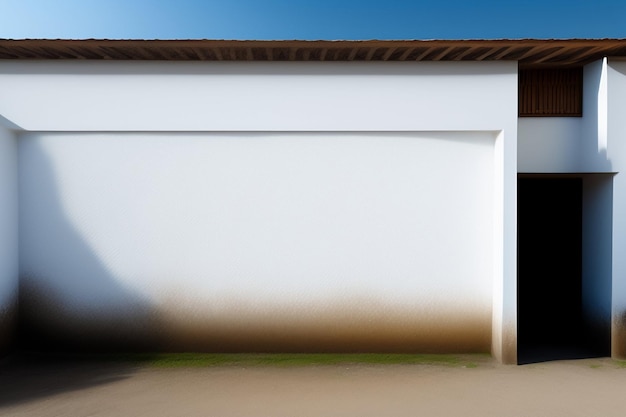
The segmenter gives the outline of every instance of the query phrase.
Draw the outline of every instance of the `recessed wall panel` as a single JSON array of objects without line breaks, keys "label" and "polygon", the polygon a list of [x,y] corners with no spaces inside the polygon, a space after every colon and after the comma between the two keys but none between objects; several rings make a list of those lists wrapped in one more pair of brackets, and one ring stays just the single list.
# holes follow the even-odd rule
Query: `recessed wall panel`
[{"label": "recessed wall panel", "polygon": [[25,320],[42,338],[55,344],[137,346],[169,350],[254,351],[489,351],[491,342],[491,313],[493,280],[494,134],[489,132],[321,133],[207,133],[185,134],[149,133],[28,133],[20,136],[20,246]]}]

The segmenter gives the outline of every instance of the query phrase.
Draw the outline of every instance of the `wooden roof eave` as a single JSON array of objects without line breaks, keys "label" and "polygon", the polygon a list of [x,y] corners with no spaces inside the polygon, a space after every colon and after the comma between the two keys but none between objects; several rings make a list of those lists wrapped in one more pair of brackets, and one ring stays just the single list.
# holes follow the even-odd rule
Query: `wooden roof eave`
[{"label": "wooden roof eave", "polygon": [[160,60],[183,61],[388,61],[491,61],[502,60],[519,62],[521,66],[580,66],[606,56],[626,57],[626,39],[584,39],[550,40],[527,39],[515,40],[410,40],[316,41],[282,40],[278,41],[242,40],[100,40],[96,39],[76,40],[48,40],[34,39],[16,40],[0,39],[0,59],[13,60],[17,59],[30,60]]}]

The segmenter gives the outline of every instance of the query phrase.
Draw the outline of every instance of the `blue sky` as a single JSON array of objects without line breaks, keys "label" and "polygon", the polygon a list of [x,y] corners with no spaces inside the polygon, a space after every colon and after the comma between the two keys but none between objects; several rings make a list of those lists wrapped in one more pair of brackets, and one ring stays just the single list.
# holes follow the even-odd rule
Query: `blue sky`
[{"label": "blue sky", "polygon": [[319,0],[315,1],[295,0],[97,0],[0,0],[0,38],[34,38],[185,39],[432,39],[559,38],[626,38],[626,0],[544,0],[515,1],[481,0],[473,1],[451,0],[414,1],[404,0]]}]

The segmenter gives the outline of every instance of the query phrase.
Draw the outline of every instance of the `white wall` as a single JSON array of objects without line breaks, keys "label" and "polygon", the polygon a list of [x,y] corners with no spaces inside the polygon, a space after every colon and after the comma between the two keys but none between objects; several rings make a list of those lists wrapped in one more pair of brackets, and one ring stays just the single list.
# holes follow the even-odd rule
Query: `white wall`
[{"label": "white wall", "polygon": [[606,61],[600,60],[584,66],[583,75],[583,117],[528,117],[518,118],[518,172],[523,173],[574,173],[612,172],[612,167],[607,155],[607,105],[607,88]]},{"label": "white wall", "polygon": [[513,62],[340,63],[300,63],[106,62],[25,62],[2,62],[0,66],[0,114],[25,130],[38,131],[362,131],[500,130],[515,123],[512,112],[515,108],[517,64]]},{"label": "white wall", "polygon": [[617,172],[614,178],[613,207],[613,281],[612,286],[613,300],[613,356],[626,357],[626,278],[626,260],[624,256],[626,249],[626,219],[624,215],[626,211],[626,179],[623,174],[626,170],[626,120],[623,116],[626,112],[626,62],[611,59],[606,67],[607,87],[607,137],[606,146],[603,150],[606,155],[606,160],[612,170]]},{"label": "white wall", "polygon": [[[297,347],[311,334],[334,339],[336,348],[342,348],[339,341],[363,337],[373,346],[381,340],[410,340],[417,347],[420,334],[437,334],[441,346],[461,348],[459,340],[472,341],[472,335],[480,334],[478,345],[488,348],[490,336],[496,358],[515,363],[516,340],[516,173],[517,173],[517,65],[514,62],[460,63],[165,63],[156,62],[3,62],[0,66],[0,112],[19,129],[39,132],[20,136],[22,210],[29,220],[22,219],[23,281],[32,284],[28,291],[45,295],[38,301],[53,303],[46,308],[59,309],[54,297],[65,297],[83,304],[95,301],[72,287],[58,284],[68,278],[47,280],[30,268],[39,268],[39,262],[56,264],[62,277],[79,276],[87,272],[93,276],[117,278],[94,300],[128,300],[119,303],[120,321],[108,320],[108,329],[133,328],[134,322],[122,319],[128,317],[122,306],[135,305],[136,314],[162,328],[171,326],[172,314],[162,314],[164,304],[181,306],[176,291],[182,291],[182,298],[189,296],[186,286],[174,285],[175,290],[151,288],[147,281],[168,282],[170,278],[153,278],[159,270],[142,258],[144,251],[155,259],[155,265],[165,266],[156,261],[167,256],[174,246],[210,226],[196,220],[198,227],[180,227],[180,222],[166,228],[154,227],[154,224],[169,224],[167,201],[177,201],[173,212],[200,218],[202,205],[210,203],[201,198],[201,205],[184,205],[180,201],[194,201],[199,195],[192,190],[202,190],[199,180],[180,163],[181,175],[165,176],[152,161],[160,161],[168,169],[168,156],[187,151],[185,158],[195,159],[194,153],[223,164],[232,159],[233,167],[242,163],[232,154],[226,160],[211,159],[210,148],[195,142],[211,143],[217,132],[249,132],[254,136],[235,139],[233,145],[250,142],[255,150],[258,138],[262,154],[275,161],[282,152],[295,152],[295,160],[310,168],[309,174],[293,177],[311,189],[344,190],[327,176],[313,180],[309,175],[314,168],[302,149],[313,145],[313,155],[319,155],[333,173],[354,177],[329,163],[326,154],[335,143],[354,142],[349,151],[361,149],[362,143],[385,142],[379,157],[392,158],[380,163],[385,182],[368,176],[375,189],[394,201],[388,193],[408,185],[396,175],[404,168],[414,175],[422,168],[390,163],[393,158],[404,160],[403,152],[422,161],[412,148],[405,149],[405,141],[438,138],[435,148],[451,145],[449,154],[458,160],[448,160],[448,151],[429,154],[438,162],[423,184],[432,200],[444,204],[433,184],[443,182],[456,191],[463,175],[456,166],[465,167],[467,156],[456,153],[456,149],[465,149],[466,139],[486,135],[492,143],[490,162],[482,168],[491,170],[485,184],[493,184],[490,202],[491,226],[487,237],[493,242],[492,250],[483,255],[491,258],[492,266],[474,287],[482,294],[473,298],[474,292],[456,297],[456,290],[437,296],[420,280],[405,287],[405,271],[414,271],[415,262],[429,261],[427,270],[435,271],[434,265],[445,249],[429,246],[433,257],[413,256],[406,245],[414,245],[417,253],[424,241],[438,240],[434,228],[442,227],[444,240],[452,239],[450,248],[469,247],[463,236],[458,242],[451,238],[451,227],[459,226],[454,218],[450,223],[415,223],[413,211],[432,210],[445,213],[444,206],[418,205],[414,200],[408,206],[367,204],[363,217],[348,217],[346,204],[353,204],[368,191],[355,187],[331,201],[331,194],[322,194],[330,202],[319,209],[338,212],[322,222],[323,227],[306,229],[316,239],[303,239],[303,242],[322,239],[329,232],[335,252],[328,252],[327,246],[293,246],[280,239],[293,239],[302,219],[295,215],[311,199],[305,192],[299,201],[290,202],[283,212],[286,226],[279,227],[270,243],[294,255],[285,260],[264,248],[268,265],[262,264],[265,278],[279,272],[283,278],[271,278],[286,285],[275,300],[302,300],[289,291],[300,290],[308,279],[291,284],[285,278],[295,267],[307,271],[309,278],[332,270],[370,272],[362,293],[355,290],[354,302],[333,299],[330,294],[344,293],[324,277],[318,286],[306,287],[314,300],[323,299],[329,302],[314,302],[310,316],[292,313],[291,307],[275,310],[241,302],[240,294],[252,294],[242,290],[243,281],[197,292],[198,299],[205,299],[208,291],[231,288],[233,296],[220,293],[221,304],[238,306],[242,311],[238,322],[215,320],[211,329],[236,345],[237,329],[248,328],[248,335],[254,333],[247,321],[250,316],[259,323],[275,323],[278,328],[257,327],[257,340],[265,338],[281,343],[281,335],[291,334],[291,343]],[[93,166],[102,166],[95,152],[98,149],[112,161],[120,163],[120,171],[132,178],[134,169],[143,177],[146,169],[160,179],[147,189],[138,186],[133,190],[121,178],[108,172],[99,184],[98,175],[80,177],[86,161]],[[121,249],[138,239],[131,249],[117,251],[97,240],[98,233],[89,227],[121,231],[126,217],[138,219],[138,233],[126,234],[119,243]],[[371,226],[379,229],[392,251],[377,243],[358,257],[368,238],[359,233],[364,222],[383,210],[399,215]],[[189,262],[182,254],[164,271],[201,270],[199,236],[188,249],[194,255]],[[88,242],[88,245],[76,244],[77,257],[65,254],[65,267],[36,245],[60,246],[62,241]],[[238,256],[232,247],[245,247],[248,244],[243,234],[231,242],[233,222],[217,223],[215,232],[224,236],[224,248],[231,248],[227,259]],[[378,168],[371,148],[362,155],[358,153],[354,165],[360,172]],[[442,306],[452,299],[457,307],[450,316],[430,320],[431,326],[416,328],[417,317],[434,317],[446,310]],[[147,202],[134,206],[133,200],[156,199],[160,208],[151,215],[149,224],[142,223],[138,211],[155,206]],[[458,312],[481,311],[478,315],[465,315],[468,320],[488,314],[487,300],[491,299],[491,331],[485,328],[490,319],[478,318],[473,324],[457,319],[464,316]],[[45,166],[53,166],[54,173],[38,185],[34,178],[45,178],[36,164],[23,162],[42,157]],[[246,223],[261,225],[272,212],[267,208],[260,214],[250,209]],[[442,267],[446,277],[442,282],[452,278],[460,267],[455,262],[457,252]],[[100,201],[103,197],[122,203],[91,206],[77,191],[96,194],[92,201]],[[411,306],[403,292],[424,294],[428,305]],[[389,288],[378,282],[385,259],[393,259],[393,275],[381,279]],[[407,236],[403,229],[386,228],[406,222],[408,231],[424,226],[427,233]],[[214,132],[184,138],[174,134],[147,135],[147,132]],[[46,199],[47,205],[56,209],[39,220],[41,205],[31,199]],[[299,327],[276,320],[276,317],[299,317],[307,326]],[[237,187],[229,190],[218,187],[222,180],[210,184],[222,195],[234,199]],[[274,300],[274,291],[255,286],[260,300]],[[93,214],[116,220],[107,226],[87,218]],[[204,174],[221,165],[201,167],[198,161],[192,165],[204,179]],[[73,181],[92,180],[99,187],[76,188]],[[243,195],[257,195],[260,191],[242,182]],[[350,225],[350,237],[336,227],[340,219]],[[356,245],[351,256],[337,258],[342,248]],[[217,272],[240,275],[247,271],[223,267]],[[120,261],[127,253],[142,267]],[[244,181],[227,169],[226,181]],[[484,292],[484,277],[492,281],[489,297]],[[195,301],[186,306],[202,305],[201,310],[220,308]],[[370,328],[350,325],[356,316],[361,324],[369,320]],[[98,315],[84,316],[84,325],[89,327]],[[107,132],[105,135],[76,135],[70,132]],[[310,267],[297,260],[323,259]],[[281,135],[294,132],[285,149]],[[189,331],[188,342],[198,341],[198,332]],[[245,160],[260,169],[255,154]],[[357,278],[351,278],[345,293],[350,294]],[[223,216],[235,216],[239,212],[224,208]],[[55,144],[66,139],[72,145],[66,149]],[[123,158],[127,149],[133,157],[132,164]],[[251,254],[261,251],[262,245],[254,243]],[[484,203],[483,198],[472,197],[470,204]],[[200,313],[180,313],[180,317],[202,316]],[[75,259],[88,259],[91,270]],[[228,234],[218,227],[221,224],[230,224]],[[281,183],[285,180],[276,172],[271,177]],[[137,235],[156,243],[146,246]],[[133,137],[113,132],[137,132]],[[320,132],[319,137],[296,132]],[[46,285],[62,290],[54,295]],[[479,232],[467,230],[469,240]],[[304,147],[290,150],[292,142]],[[461,339],[445,341],[448,334]],[[253,222],[254,216],[261,216],[262,223]],[[44,222],[38,233],[33,225]],[[77,269],[67,271],[68,265],[75,265]],[[190,282],[201,281],[197,274]],[[407,137],[392,132],[407,132]],[[442,172],[440,167],[447,166],[448,172]],[[139,323],[134,334],[142,331]],[[468,176],[474,182],[478,174]],[[382,302],[373,295],[382,294]],[[284,272],[271,269],[280,266]],[[74,309],[74,304],[61,305]]]},{"label": "white wall", "polygon": [[608,137],[608,91],[607,60],[603,59],[584,66],[583,93],[583,113],[581,129],[581,172],[613,172],[614,170],[607,153]]},{"label": "white wall", "polygon": [[18,236],[17,223],[17,144],[13,133],[6,128],[0,122],[0,354],[9,347],[12,341],[18,289],[18,264],[17,241]]},{"label": "white wall", "polygon": [[580,172],[581,168],[580,164],[581,134],[581,119],[576,117],[523,117],[518,120],[518,173],[551,173]]},{"label": "white wall", "polygon": [[119,326],[135,321],[149,308],[158,313],[164,337],[177,341],[181,334],[197,328],[198,345],[210,349],[226,343],[244,349],[228,337],[211,339],[227,323],[238,323],[238,336],[252,348],[267,347],[257,334],[259,327],[278,334],[287,346],[351,346],[358,349],[482,351],[490,349],[493,270],[493,221],[494,133],[325,133],[86,134],[82,133],[33,133],[20,136],[21,271],[26,289],[46,289],[44,296],[63,306],[39,312],[41,320],[60,319],[51,324],[61,333],[74,324],[73,316],[107,320],[118,314]]},{"label": "white wall", "polygon": [[607,68],[606,61],[600,60],[584,66],[583,75],[583,117],[528,117],[520,118],[518,124],[518,172],[526,173],[613,172],[607,154],[607,94]]}]

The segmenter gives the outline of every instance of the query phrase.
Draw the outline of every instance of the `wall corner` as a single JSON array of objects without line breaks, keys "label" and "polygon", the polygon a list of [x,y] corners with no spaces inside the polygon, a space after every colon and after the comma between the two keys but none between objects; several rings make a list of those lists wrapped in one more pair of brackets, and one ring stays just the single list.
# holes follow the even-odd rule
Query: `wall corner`
[{"label": "wall corner", "polygon": [[14,338],[17,315],[18,281],[18,207],[17,162],[17,141],[16,134],[12,131],[0,124],[0,356],[9,352],[15,342]]},{"label": "wall corner", "polygon": [[494,271],[492,318],[492,354],[496,360],[504,364],[517,364],[517,358],[517,135],[517,118],[509,131],[500,131],[497,136],[494,155],[495,179],[494,202]]}]

